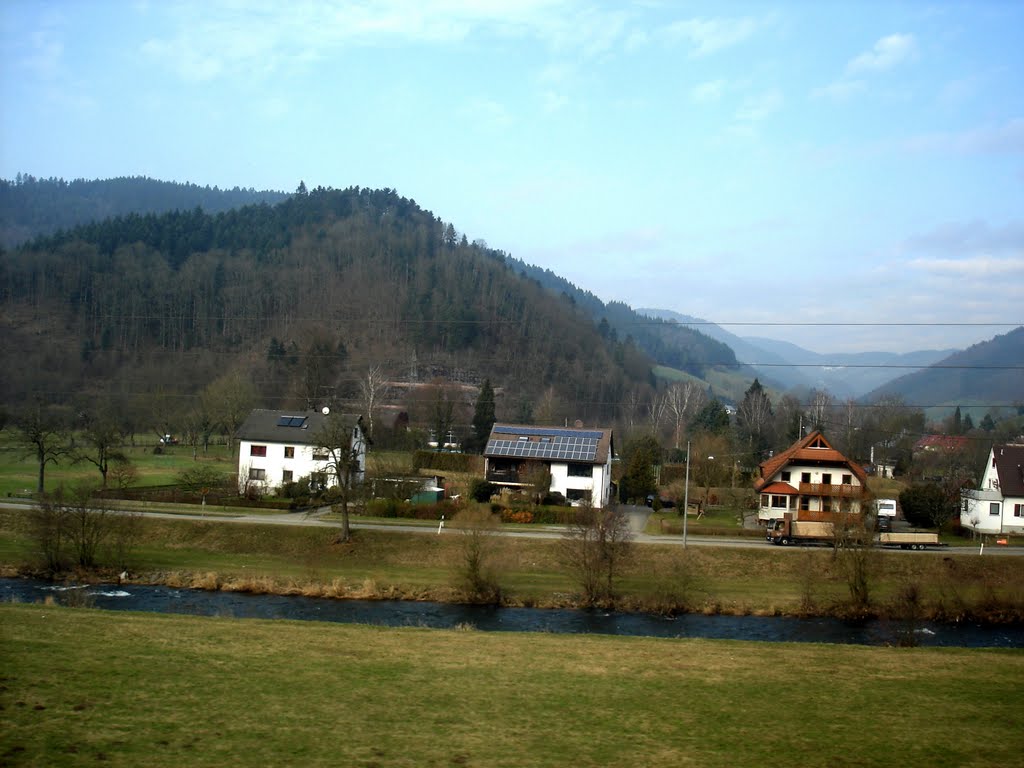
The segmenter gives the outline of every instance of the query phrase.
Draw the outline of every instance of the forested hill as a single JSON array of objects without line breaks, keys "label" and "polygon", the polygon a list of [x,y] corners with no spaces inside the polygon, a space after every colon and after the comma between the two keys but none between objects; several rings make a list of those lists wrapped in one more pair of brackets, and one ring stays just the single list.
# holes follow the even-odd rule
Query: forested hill
[{"label": "forested hill", "polygon": [[200,208],[207,213],[213,214],[257,203],[276,204],[288,196],[282,192],[235,188],[222,190],[216,187],[161,181],[143,177],[125,177],[102,180],[87,180],[39,179],[29,175],[18,174],[14,181],[0,180],[0,246],[10,248],[41,235],[48,235],[84,224],[130,213],[145,214]]},{"label": "forested hill", "polygon": [[593,294],[583,290],[547,269],[527,264],[518,260],[509,260],[515,267],[556,295],[564,294],[591,315],[602,334],[614,338],[630,338],[642,350],[652,357],[658,364],[685,371],[703,379],[708,369],[713,367],[738,368],[735,354],[729,346],[695,330],[671,321],[642,315],[622,302],[604,302]]},{"label": "forested hill", "polygon": [[938,405],[964,405],[972,402],[995,403],[1018,406],[1024,404],[1024,326],[956,353],[925,369],[896,379],[868,394],[864,399],[870,401],[886,395],[898,395],[909,403],[930,403]]},{"label": "forested hill", "polygon": [[197,209],[161,214],[119,216],[35,241],[0,256],[0,331],[4,336],[0,398],[13,407],[32,396],[63,402],[88,393],[184,396],[235,370],[253,383],[267,406],[308,405],[350,395],[369,366],[381,366],[392,379],[421,383],[434,377],[475,382],[488,377],[527,412],[543,400],[550,420],[608,418],[629,391],[649,386],[652,360],[628,340],[603,337],[588,313],[568,299],[551,296],[540,284],[508,266],[503,253],[476,245],[414,202],[387,190],[319,188],[273,205],[257,205],[213,214]]}]

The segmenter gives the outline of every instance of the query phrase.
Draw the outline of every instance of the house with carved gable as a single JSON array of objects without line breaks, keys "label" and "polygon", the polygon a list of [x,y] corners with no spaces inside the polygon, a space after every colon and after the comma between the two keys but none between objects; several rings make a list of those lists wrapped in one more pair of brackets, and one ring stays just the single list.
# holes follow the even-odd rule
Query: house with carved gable
[{"label": "house with carved gable", "polygon": [[759,496],[758,521],[765,524],[782,517],[789,511],[795,520],[829,520],[834,513],[861,514],[866,489],[867,477],[862,467],[833,448],[821,431],[815,431],[759,465],[759,474],[754,487]]}]

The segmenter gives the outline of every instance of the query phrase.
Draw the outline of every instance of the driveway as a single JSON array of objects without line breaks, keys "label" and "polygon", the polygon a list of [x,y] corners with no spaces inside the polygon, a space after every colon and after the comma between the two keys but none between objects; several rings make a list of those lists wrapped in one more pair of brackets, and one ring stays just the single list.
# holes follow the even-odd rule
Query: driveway
[{"label": "driveway", "polygon": [[651,508],[645,506],[629,505],[619,505],[618,509],[628,516],[630,531],[635,534],[643,533],[646,527],[649,518],[652,512]]}]

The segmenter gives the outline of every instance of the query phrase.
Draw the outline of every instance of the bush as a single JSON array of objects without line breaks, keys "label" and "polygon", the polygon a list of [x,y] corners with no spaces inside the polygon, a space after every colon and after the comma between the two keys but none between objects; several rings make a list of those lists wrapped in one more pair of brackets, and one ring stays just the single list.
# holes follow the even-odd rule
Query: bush
[{"label": "bush", "polygon": [[365,512],[369,516],[385,518],[407,518],[412,516],[410,513],[411,507],[408,503],[398,499],[392,498],[379,498],[368,501],[366,505]]},{"label": "bush", "polygon": [[468,491],[468,496],[474,501],[481,503],[487,503],[497,492],[497,486],[490,482],[482,478],[473,478],[470,483]]}]

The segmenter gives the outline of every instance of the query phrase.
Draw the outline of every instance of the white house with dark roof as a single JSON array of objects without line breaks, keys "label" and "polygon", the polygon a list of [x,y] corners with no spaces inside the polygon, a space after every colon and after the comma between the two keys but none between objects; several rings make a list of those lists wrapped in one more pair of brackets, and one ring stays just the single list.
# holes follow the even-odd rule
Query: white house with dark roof
[{"label": "white house with dark roof", "polygon": [[995,534],[1012,533],[1024,533],[1024,445],[1017,444],[995,445],[990,452],[979,488],[975,490],[962,490],[961,495],[961,525],[981,533]]},{"label": "white house with dark roof", "polygon": [[[239,446],[238,482],[240,493],[256,487],[263,492],[307,476],[328,486],[336,484],[337,480],[328,470],[326,453],[317,450],[316,437],[326,423],[327,415],[314,411],[284,411],[259,409],[251,412],[236,433]],[[361,416],[342,416],[352,426],[351,445],[356,457],[358,469],[353,476],[354,482],[361,482],[364,475],[368,441]]]},{"label": "white house with dark roof", "polygon": [[594,507],[605,507],[611,500],[611,468],[614,451],[612,429],[555,428],[508,424],[494,424],[484,454],[486,479],[498,486],[523,489],[531,486],[530,475],[537,470],[547,470],[550,474],[550,492],[563,494],[568,501],[589,501]]}]

